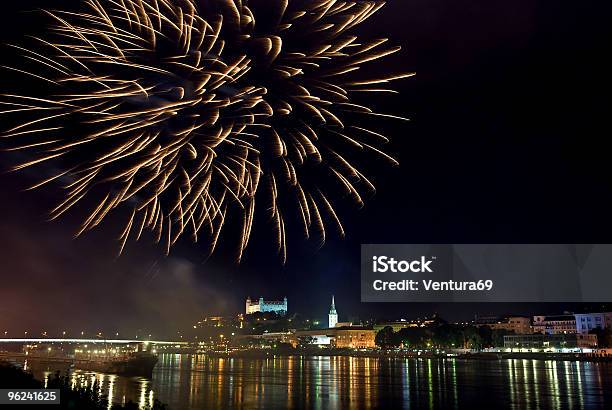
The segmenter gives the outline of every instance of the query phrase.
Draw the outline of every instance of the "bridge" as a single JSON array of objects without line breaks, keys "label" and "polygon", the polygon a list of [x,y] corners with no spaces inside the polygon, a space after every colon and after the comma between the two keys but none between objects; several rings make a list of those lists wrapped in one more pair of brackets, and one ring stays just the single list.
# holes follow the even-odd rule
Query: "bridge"
[{"label": "bridge", "polygon": [[187,345],[190,343],[183,341],[159,341],[153,340],[131,339],[104,339],[98,338],[94,339],[76,338],[46,338],[0,338],[0,343],[61,343],[84,344],[94,344],[98,343],[103,344],[132,344],[137,343],[144,344],[167,345]]}]

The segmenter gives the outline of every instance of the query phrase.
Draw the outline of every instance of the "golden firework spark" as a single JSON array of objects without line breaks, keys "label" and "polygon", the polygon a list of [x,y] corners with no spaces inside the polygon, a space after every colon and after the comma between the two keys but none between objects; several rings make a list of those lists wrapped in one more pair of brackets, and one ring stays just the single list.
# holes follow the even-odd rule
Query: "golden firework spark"
[{"label": "golden firework spark", "polygon": [[384,1],[295,0],[84,0],[83,11],[45,11],[53,21],[48,38],[34,37],[35,47],[13,46],[29,64],[23,68],[9,68],[45,84],[45,93],[34,96],[4,94],[0,112],[20,119],[1,136],[12,144],[9,149],[28,151],[31,159],[14,167],[15,171],[53,160],[62,171],[31,186],[37,188],[53,181],[64,181],[65,198],[49,213],[54,220],[87,198],[98,199],[77,232],[77,236],[99,225],[110,212],[123,205],[132,211],[119,238],[121,254],[129,237],[139,239],[146,228],[165,246],[166,254],[179,238],[188,233],[194,241],[205,236],[213,253],[226,220],[239,221],[242,225],[237,253],[240,260],[251,235],[258,196],[275,227],[279,252],[286,261],[285,216],[288,203],[297,209],[307,238],[315,232],[325,241],[325,219],[331,219],[341,235],[345,233],[327,192],[339,189],[359,203],[363,202],[358,184],[372,191],[373,185],[350,159],[352,151],[369,152],[396,164],[395,160],[376,146],[388,141],[383,134],[362,124],[363,117],[403,118],[376,112],[352,99],[357,93],[392,93],[387,83],[413,75],[408,73],[361,80],[362,65],[397,52],[400,47],[386,47],[386,39],[361,42],[349,32],[384,6]]}]

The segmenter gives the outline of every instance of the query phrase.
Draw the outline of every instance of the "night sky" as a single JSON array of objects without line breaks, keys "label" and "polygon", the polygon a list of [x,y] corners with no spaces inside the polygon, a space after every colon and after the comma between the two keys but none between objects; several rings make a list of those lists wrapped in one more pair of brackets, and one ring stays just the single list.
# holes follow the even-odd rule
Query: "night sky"
[{"label": "night sky", "polygon": [[[612,173],[606,141],[610,136],[610,71],[611,5],[601,1],[511,1],[392,0],[358,32],[364,36],[387,37],[404,49],[382,66],[393,71],[417,71],[417,76],[394,85],[401,94],[377,102],[378,109],[411,118],[409,125],[386,120],[383,126],[393,140],[387,150],[401,160],[399,169],[374,160],[367,172],[377,184],[378,192],[361,211],[348,202],[340,208],[348,236],[343,241],[331,235],[323,249],[300,238],[297,220],[290,224],[288,263],[283,267],[274,251],[272,234],[261,217],[242,265],[233,263],[232,247],[223,245],[219,253],[207,260],[202,245],[181,241],[168,258],[149,238],[128,245],[124,255],[116,259],[121,226],[112,218],[99,230],[74,241],[73,234],[82,216],[76,211],[58,222],[46,223],[46,212],[59,198],[53,188],[29,193],[21,191],[37,177],[33,172],[0,175],[2,194],[0,218],[0,330],[14,333],[46,331],[133,332],[135,328],[164,337],[189,326],[204,315],[242,313],[245,297],[288,298],[290,311],[324,318],[333,293],[341,320],[357,317],[412,318],[435,312],[451,320],[469,319],[476,313],[551,313],[581,307],[560,305],[490,304],[360,304],[359,275],[360,243],[609,243],[612,239]],[[71,2],[26,0],[2,6],[2,42],[13,42],[39,27],[33,15],[21,12],[43,4],[50,8]],[[1,155],[0,166],[6,170],[14,157]],[[11,60],[10,50],[5,49],[2,59]]]}]

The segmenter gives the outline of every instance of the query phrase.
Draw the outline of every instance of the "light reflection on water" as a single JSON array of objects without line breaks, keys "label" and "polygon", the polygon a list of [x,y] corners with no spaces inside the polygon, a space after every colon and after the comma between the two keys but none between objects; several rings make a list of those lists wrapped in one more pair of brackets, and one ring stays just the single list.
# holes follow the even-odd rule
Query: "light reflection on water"
[{"label": "light reflection on water", "polygon": [[[516,359],[512,360],[468,361],[453,359],[409,359],[334,357],[273,357],[265,359],[210,358],[203,355],[161,355],[153,374],[153,380],[80,371],[72,372],[71,381],[74,385],[91,385],[95,382],[102,393],[119,403],[135,401],[142,410],[158,399],[174,410],[241,408],[376,408],[384,407],[427,408],[480,408],[487,405],[505,408],[612,408],[612,363],[565,362]],[[36,375],[43,379],[53,376],[51,371]]]}]

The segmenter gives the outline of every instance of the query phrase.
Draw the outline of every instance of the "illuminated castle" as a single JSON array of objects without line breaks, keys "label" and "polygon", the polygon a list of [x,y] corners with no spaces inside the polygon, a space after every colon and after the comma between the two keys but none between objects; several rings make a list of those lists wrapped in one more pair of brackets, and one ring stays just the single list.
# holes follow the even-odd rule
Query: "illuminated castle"
[{"label": "illuminated castle", "polygon": [[262,296],[257,300],[253,300],[249,297],[247,297],[246,302],[246,314],[251,314],[257,312],[274,312],[278,314],[283,315],[287,313],[287,300],[286,296],[282,301],[276,301],[264,300]]}]

